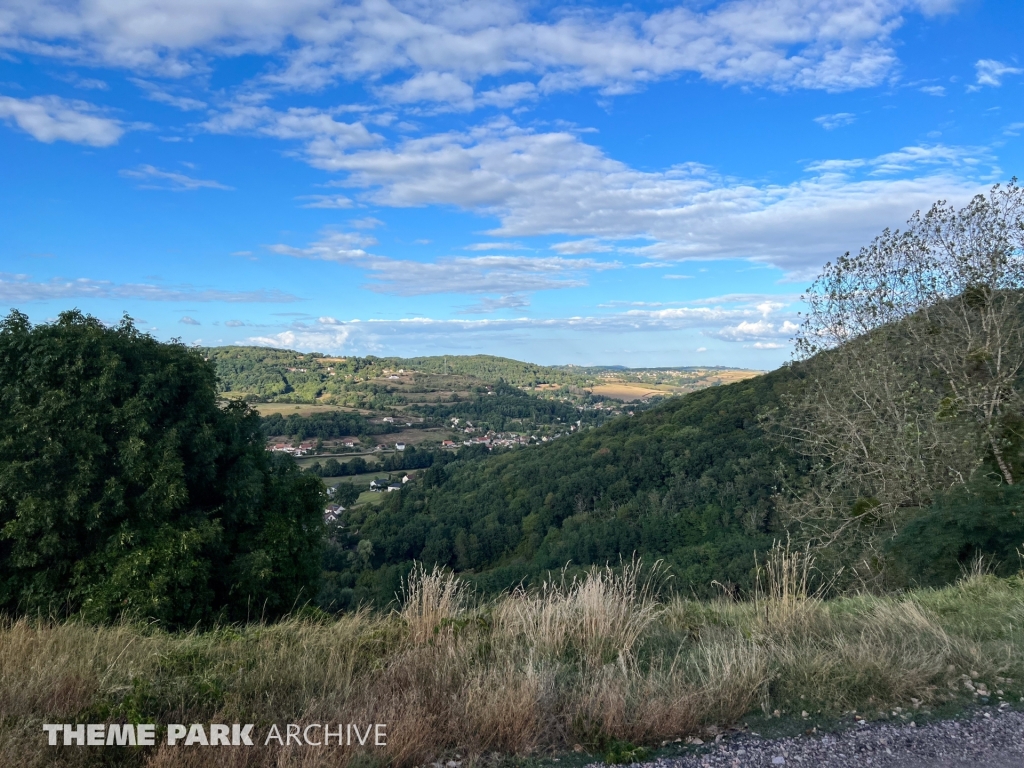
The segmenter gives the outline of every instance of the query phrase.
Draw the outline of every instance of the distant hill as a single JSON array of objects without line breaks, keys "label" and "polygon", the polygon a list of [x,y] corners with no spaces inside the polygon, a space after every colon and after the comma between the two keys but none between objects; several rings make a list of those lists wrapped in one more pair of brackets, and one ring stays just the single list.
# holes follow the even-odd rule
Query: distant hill
[{"label": "distant hill", "polygon": [[[257,402],[313,402],[320,401],[358,404],[360,392],[379,396],[388,383],[377,380],[402,372],[414,372],[428,376],[463,377],[462,385],[494,384],[500,381],[524,389],[569,387],[578,390],[618,384],[623,386],[600,394],[619,399],[636,399],[657,395],[677,394],[756,375],[757,371],[716,367],[677,367],[630,369],[619,366],[584,367],[571,365],[546,366],[490,355],[412,357],[333,357],[318,353],[306,353],[261,347],[232,346],[203,348],[201,353],[216,365],[222,392]],[[427,388],[450,389],[453,381],[433,379]]]}]

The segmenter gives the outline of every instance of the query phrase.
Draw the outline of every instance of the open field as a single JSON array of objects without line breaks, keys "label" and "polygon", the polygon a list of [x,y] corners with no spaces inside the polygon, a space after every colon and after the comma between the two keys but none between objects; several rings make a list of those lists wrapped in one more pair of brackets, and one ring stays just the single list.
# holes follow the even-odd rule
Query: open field
[{"label": "open field", "polygon": [[592,387],[590,390],[593,394],[602,396],[613,399],[624,401],[632,401],[655,395],[666,395],[671,393],[666,391],[653,389],[637,385],[618,383],[612,384],[603,384]]},{"label": "open field", "polygon": [[[753,602],[697,602],[677,597],[659,597],[659,583],[629,565],[623,572],[595,571],[581,581],[553,581],[538,592],[517,592],[487,603],[476,602],[465,583],[445,574],[414,572],[401,607],[390,613],[370,612],[171,634],[145,624],[102,627],[24,619],[0,624],[0,764],[26,768],[102,765],[155,768],[382,766],[409,768],[436,760],[581,749],[600,759],[629,761],[645,754],[637,746],[717,732],[750,716],[793,718],[809,731],[855,709],[860,717],[903,721],[976,700],[1015,702],[1024,692],[1024,579],[973,576],[953,587],[888,597],[857,596],[825,602],[806,595],[796,578],[768,585]],[[158,746],[138,749],[46,747],[43,722],[127,722],[159,723],[255,723],[256,747],[234,750]],[[340,723],[386,723],[386,747],[263,746],[270,724]]]},{"label": "open field", "polygon": [[365,414],[374,412],[328,404],[304,404],[282,403],[256,403],[252,406],[263,416],[275,414],[280,414],[284,416],[297,415],[305,417],[313,414],[334,411],[342,411]]},{"label": "open field", "polygon": [[592,393],[617,400],[628,401],[657,395],[668,396],[688,393],[711,386],[727,384],[748,379],[760,375],[761,371],[738,369],[692,369],[684,370],[666,369],[664,370],[612,371],[602,373],[598,383],[588,388]]},{"label": "open field", "polygon": [[713,373],[711,378],[714,383],[727,384],[748,379],[762,374],[764,371],[744,370],[730,370],[732,369]]}]

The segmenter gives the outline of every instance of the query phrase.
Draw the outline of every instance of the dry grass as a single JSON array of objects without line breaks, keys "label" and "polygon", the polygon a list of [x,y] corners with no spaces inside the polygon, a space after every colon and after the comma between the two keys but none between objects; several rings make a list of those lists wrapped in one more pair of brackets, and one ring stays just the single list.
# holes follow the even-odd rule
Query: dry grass
[{"label": "dry grass", "polygon": [[[749,712],[868,711],[970,695],[961,676],[1012,695],[1007,678],[1024,679],[1024,581],[974,574],[950,589],[912,593],[898,598],[863,596],[824,601],[809,591],[810,560],[781,546],[762,565],[758,599],[745,603],[659,599],[657,576],[634,563],[617,570],[595,570],[583,579],[552,581],[536,591],[518,591],[492,602],[477,603],[462,581],[451,574],[417,568],[404,588],[402,608],[390,614],[362,611],[325,622],[300,621],[179,634],[138,626],[93,627],[22,620],[0,624],[0,766],[122,765],[155,768],[326,766],[415,766],[458,753],[471,759],[496,752],[523,755],[581,744],[597,750],[616,740],[649,745],[735,722]],[[45,747],[42,722],[253,722],[264,735],[270,723],[388,722],[388,746],[378,750],[306,747],[91,749]]]}]

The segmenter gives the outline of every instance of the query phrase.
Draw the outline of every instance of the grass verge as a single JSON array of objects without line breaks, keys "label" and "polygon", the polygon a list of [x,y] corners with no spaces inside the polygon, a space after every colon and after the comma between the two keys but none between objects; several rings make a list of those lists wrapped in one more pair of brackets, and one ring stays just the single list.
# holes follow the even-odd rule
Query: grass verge
[{"label": "grass verge", "polygon": [[[864,595],[825,601],[809,596],[794,573],[768,573],[777,582],[750,602],[700,602],[659,596],[657,575],[631,565],[617,572],[596,570],[584,579],[478,602],[458,578],[441,572],[415,571],[402,597],[403,607],[389,614],[363,611],[335,618],[308,616],[268,626],[226,627],[210,631],[170,634],[145,624],[102,627],[21,619],[0,624],[0,766],[123,766],[157,768],[324,766],[416,766],[442,760],[492,764],[561,751],[627,762],[664,743],[720,730],[754,716],[760,731],[773,721],[831,722],[857,714],[870,719],[941,710],[967,703],[1018,702],[1024,694],[1024,579],[974,575],[949,588],[882,597]],[[279,723],[387,723],[387,748],[265,746],[240,749],[189,747],[47,747],[43,722],[255,723],[257,735]]]}]

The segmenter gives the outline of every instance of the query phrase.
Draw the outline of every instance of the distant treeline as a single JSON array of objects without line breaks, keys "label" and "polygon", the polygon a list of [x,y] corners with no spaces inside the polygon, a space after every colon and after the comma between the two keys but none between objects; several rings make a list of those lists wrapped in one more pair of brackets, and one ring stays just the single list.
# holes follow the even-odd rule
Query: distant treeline
[{"label": "distant treeline", "polygon": [[371,463],[358,456],[346,462],[340,462],[334,458],[329,458],[322,464],[318,461],[306,468],[304,472],[321,477],[336,477],[363,474],[369,472],[387,472],[428,468],[437,465],[442,466],[455,458],[453,452],[445,450],[419,450],[410,445],[406,450],[384,455],[377,463]]},{"label": "distant treeline", "polygon": [[307,415],[291,414],[287,416],[280,414],[271,414],[263,417],[261,421],[263,432],[267,437],[278,436],[289,436],[302,440],[316,438],[323,440],[334,439],[351,436],[385,434],[398,431],[392,424],[372,424],[361,414],[339,411],[329,411],[322,413],[315,413]]}]

